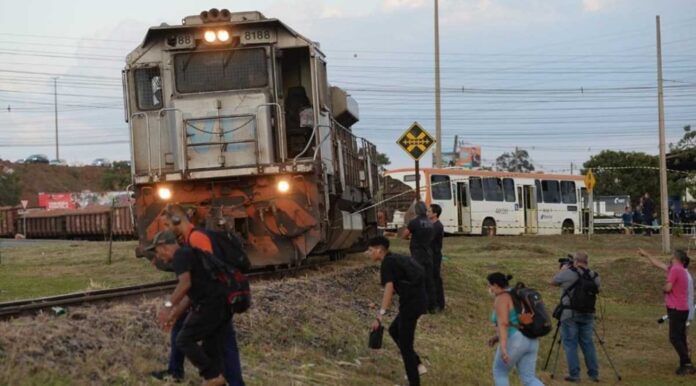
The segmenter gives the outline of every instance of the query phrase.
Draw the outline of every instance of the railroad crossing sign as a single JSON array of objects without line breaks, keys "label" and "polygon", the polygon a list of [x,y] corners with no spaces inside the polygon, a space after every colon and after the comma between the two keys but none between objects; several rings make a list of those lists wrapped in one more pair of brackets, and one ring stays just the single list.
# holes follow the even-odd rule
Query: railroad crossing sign
[{"label": "railroad crossing sign", "polygon": [[596,179],[590,168],[585,176],[584,180],[586,188],[591,192],[596,184]]},{"label": "railroad crossing sign", "polygon": [[409,154],[414,160],[418,160],[432,147],[435,142],[434,138],[417,122],[414,122],[402,135],[396,143]]}]

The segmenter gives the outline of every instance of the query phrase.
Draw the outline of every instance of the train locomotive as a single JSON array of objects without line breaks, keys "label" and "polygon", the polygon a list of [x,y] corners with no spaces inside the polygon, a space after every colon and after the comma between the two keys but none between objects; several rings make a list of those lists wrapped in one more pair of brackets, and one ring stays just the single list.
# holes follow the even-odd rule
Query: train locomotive
[{"label": "train locomotive", "polygon": [[358,103],[341,88],[328,85],[325,55],[317,43],[301,35],[279,20],[266,17],[259,12],[234,12],[212,9],[197,15],[185,17],[180,25],[163,24],[149,29],[142,43],[127,56],[123,76],[126,119],[130,128],[134,213],[139,243],[136,253],[142,255],[142,247],[162,228],[161,215],[169,203],[177,203],[186,208],[196,223],[207,227],[232,231],[244,239],[253,267],[301,264],[309,255],[328,255],[335,258],[364,246],[366,239],[378,232],[374,204],[378,190],[377,152],[374,144],[353,134],[350,127],[359,120]]}]

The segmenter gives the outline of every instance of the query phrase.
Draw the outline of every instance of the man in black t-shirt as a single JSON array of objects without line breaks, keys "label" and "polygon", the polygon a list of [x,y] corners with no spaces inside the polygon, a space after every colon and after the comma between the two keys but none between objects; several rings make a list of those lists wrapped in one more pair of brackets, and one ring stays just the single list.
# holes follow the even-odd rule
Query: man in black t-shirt
[{"label": "man in black t-shirt", "polygon": [[440,311],[444,310],[445,306],[444,289],[441,274],[442,252],[444,233],[444,228],[439,219],[442,212],[440,205],[435,204],[431,204],[427,214],[433,224],[434,232],[434,238],[432,243],[433,257],[433,278],[435,290],[436,310]]},{"label": "man in black t-shirt", "polygon": [[[223,343],[227,326],[230,322],[232,313],[222,284],[212,279],[205,269],[202,262],[205,252],[185,246],[178,246],[176,235],[170,231],[163,231],[156,234],[151,245],[145,250],[155,251],[157,258],[164,263],[172,265],[177,276],[178,283],[170,299],[172,306],[169,315],[163,322],[163,328],[171,328],[183,309],[191,309],[176,339],[176,345],[199,370],[200,374],[205,380],[202,385],[207,386],[221,386],[225,384],[225,380],[221,373],[223,349]],[[198,341],[203,341],[200,347]]]},{"label": "man in black t-shirt", "polygon": [[434,313],[437,306],[434,280],[433,277],[433,254],[432,245],[435,231],[432,223],[427,216],[427,206],[421,201],[415,202],[415,212],[417,217],[410,221],[404,234],[404,238],[410,238],[410,242],[409,246],[412,257],[422,265],[425,270],[426,275],[425,280],[425,285],[428,301],[428,310]]},{"label": "man in black t-shirt", "polygon": [[389,328],[389,333],[399,348],[404,364],[410,386],[420,386],[420,375],[427,372],[414,348],[415,331],[419,317],[427,311],[427,298],[424,285],[424,270],[412,257],[393,254],[389,252],[389,240],[382,236],[371,239],[368,243],[367,255],[375,262],[381,262],[380,271],[381,283],[384,287],[384,292],[380,310],[372,327],[375,331],[382,323],[382,319],[391,304],[395,291],[399,296],[399,312]]}]

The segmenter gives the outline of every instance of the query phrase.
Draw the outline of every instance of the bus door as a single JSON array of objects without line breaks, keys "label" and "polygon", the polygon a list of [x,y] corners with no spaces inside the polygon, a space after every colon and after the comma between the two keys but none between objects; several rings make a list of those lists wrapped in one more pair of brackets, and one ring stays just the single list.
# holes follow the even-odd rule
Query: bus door
[{"label": "bus door", "polygon": [[520,203],[524,209],[524,214],[525,234],[536,234],[538,231],[538,217],[536,196],[535,189],[535,185],[524,185],[523,188],[523,203]]},{"label": "bus door", "polygon": [[465,182],[457,182],[457,199],[458,217],[459,231],[465,233],[471,233],[472,230],[471,225],[471,203],[469,197],[467,185]]}]

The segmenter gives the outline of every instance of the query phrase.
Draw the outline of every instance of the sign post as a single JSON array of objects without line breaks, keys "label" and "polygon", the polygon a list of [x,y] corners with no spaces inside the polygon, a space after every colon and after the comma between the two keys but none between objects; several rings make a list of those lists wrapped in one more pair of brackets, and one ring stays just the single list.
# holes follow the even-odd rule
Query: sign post
[{"label": "sign post", "polygon": [[593,189],[596,184],[596,179],[590,168],[584,179],[585,185],[588,190],[589,194],[589,213],[588,236],[588,240],[590,240],[592,235],[594,231],[594,210],[593,193]]},{"label": "sign post", "polygon": [[419,161],[428,150],[435,144],[435,140],[433,138],[418,122],[414,122],[402,135],[397,141],[397,144],[410,156],[414,159],[416,180],[416,200],[420,201],[420,173]]},{"label": "sign post", "polygon": [[23,208],[23,234],[25,238],[27,237],[26,226],[26,216],[27,212],[26,209],[28,205],[28,200],[21,200],[21,204]]}]

